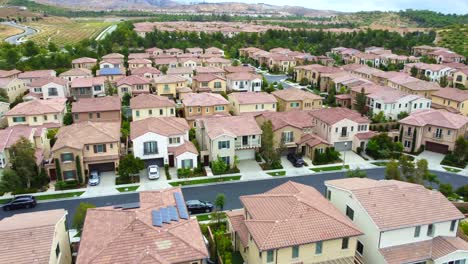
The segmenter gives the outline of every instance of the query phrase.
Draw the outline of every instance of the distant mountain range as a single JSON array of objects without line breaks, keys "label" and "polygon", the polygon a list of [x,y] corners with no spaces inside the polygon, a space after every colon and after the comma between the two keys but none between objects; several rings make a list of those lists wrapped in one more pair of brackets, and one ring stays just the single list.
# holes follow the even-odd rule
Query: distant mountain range
[{"label": "distant mountain range", "polygon": [[235,2],[209,3],[205,3],[201,1],[193,0],[178,1],[174,0],[32,0],[39,3],[76,9],[89,10],[142,10],[149,11],[154,10],[190,13],[213,13],[220,14],[224,13],[237,14],[288,15],[313,16],[332,16],[340,13],[336,11],[326,10],[318,10],[295,6],[278,6],[266,4],[250,4]]}]

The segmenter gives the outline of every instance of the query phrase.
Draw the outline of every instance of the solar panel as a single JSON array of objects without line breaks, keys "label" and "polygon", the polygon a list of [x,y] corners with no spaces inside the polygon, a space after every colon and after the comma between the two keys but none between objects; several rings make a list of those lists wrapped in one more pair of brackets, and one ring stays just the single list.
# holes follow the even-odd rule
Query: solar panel
[{"label": "solar panel", "polygon": [[187,209],[183,198],[181,193],[180,192],[176,192],[175,191],[174,196],[176,203],[177,209],[179,213],[180,218],[185,219],[189,219],[189,217]]},{"label": "solar panel", "polygon": [[168,223],[168,225],[171,221],[169,213],[169,210],[166,208],[160,208],[160,211],[162,216],[162,220],[164,223]]},{"label": "solar panel", "polygon": [[169,212],[170,217],[172,221],[178,221],[179,219],[179,217],[176,207],[172,206],[168,206],[167,208]]},{"label": "solar panel", "polygon": [[152,210],[152,222],[153,226],[162,227],[163,223],[162,224],[162,219],[161,212],[157,210]]},{"label": "solar panel", "polygon": [[134,202],[136,203],[131,203],[116,205],[112,208],[117,209],[124,209],[122,210],[129,209],[133,209],[138,208],[140,207],[140,203],[138,202]]}]

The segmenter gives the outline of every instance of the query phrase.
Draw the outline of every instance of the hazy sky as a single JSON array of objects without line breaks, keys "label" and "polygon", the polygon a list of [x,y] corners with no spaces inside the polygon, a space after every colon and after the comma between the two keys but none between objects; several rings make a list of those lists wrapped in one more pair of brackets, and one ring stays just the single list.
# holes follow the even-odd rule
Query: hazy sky
[{"label": "hazy sky", "polygon": [[279,5],[302,6],[315,9],[324,9],[342,11],[346,12],[379,10],[386,11],[391,10],[395,11],[409,8],[416,9],[426,9],[446,13],[453,13],[464,14],[468,13],[468,0],[367,0],[369,1],[361,0],[262,0],[206,0],[206,2],[226,2],[230,1],[234,2],[259,3],[263,3]]}]

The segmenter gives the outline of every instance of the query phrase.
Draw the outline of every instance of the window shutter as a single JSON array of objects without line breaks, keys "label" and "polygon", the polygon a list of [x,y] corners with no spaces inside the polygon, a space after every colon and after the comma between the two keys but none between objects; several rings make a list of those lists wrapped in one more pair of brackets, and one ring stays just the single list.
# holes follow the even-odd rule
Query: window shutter
[{"label": "window shutter", "polygon": [[94,145],[93,146],[94,153],[97,153],[97,147],[98,146]]},{"label": "window shutter", "polygon": [[103,152],[106,152],[106,144],[103,144]]},{"label": "window shutter", "polygon": [[229,150],[230,146],[230,141],[227,141],[227,147]]},{"label": "window shutter", "polygon": [[218,149],[221,149],[221,141],[219,141],[218,144]]}]

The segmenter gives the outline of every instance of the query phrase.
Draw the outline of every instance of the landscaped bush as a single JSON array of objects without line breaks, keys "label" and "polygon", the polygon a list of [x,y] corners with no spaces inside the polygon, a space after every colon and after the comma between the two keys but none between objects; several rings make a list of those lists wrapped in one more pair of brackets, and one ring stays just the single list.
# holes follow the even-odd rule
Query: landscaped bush
[{"label": "landscaped bush", "polygon": [[31,189],[23,189],[17,190],[13,192],[12,191],[12,195],[19,195],[23,194],[36,193],[38,192],[38,190],[34,188],[29,188]]},{"label": "landscaped bush", "polygon": [[206,174],[202,166],[200,166],[193,169],[185,168],[181,168],[177,170],[178,178],[186,178],[199,177],[206,176]]},{"label": "landscaped bush", "polygon": [[171,180],[172,177],[171,176],[169,170],[169,166],[170,165],[166,164],[164,166],[166,177],[167,180]]},{"label": "landscaped bush", "polygon": [[399,156],[403,149],[401,142],[394,142],[386,133],[382,133],[371,138],[368,143],[366,150],[366,154],[376,159],[380,159],[397,158],[394,156]]},{"label": "landscaped bush", "polygon": [[255,152],[255,160],[258,162],[262,162],[262,160],[261,156],[259,152]]},{"label": "landscaped bush", "polygon": [[461,161],[451,152],[449,152],[444,158],[441,163],[443,165],[451,166],[454,167],[465,168],[467,164],[466,160],[461,160]]},{"label": "landscaped bush", "polygon": [[78,182],[79,181],[73,180],[69,181],[58,181],[55,185],[55,190],[65,190],[74,189],[80,186]]},{"label": "landscaped bush", "polygon": [[313,164],[316,165],[321,165],[335,163],[341,161],[339,157],[340,153],[333,148],[335,147],[327,147],[323,153],[320,153],[318,149],[315,149]]}]

